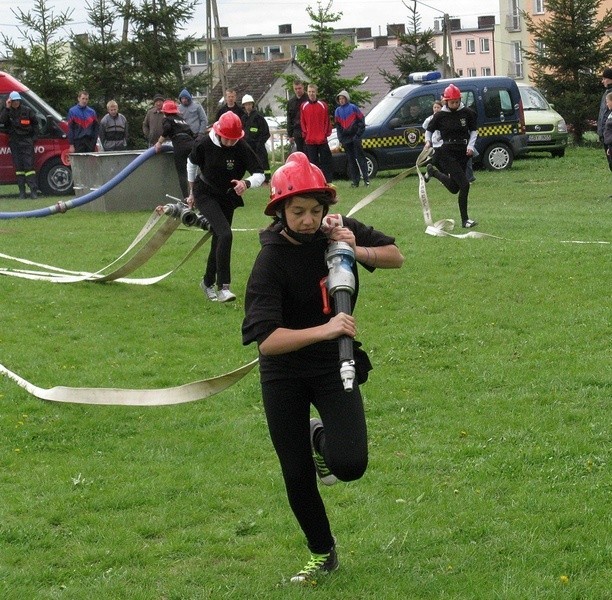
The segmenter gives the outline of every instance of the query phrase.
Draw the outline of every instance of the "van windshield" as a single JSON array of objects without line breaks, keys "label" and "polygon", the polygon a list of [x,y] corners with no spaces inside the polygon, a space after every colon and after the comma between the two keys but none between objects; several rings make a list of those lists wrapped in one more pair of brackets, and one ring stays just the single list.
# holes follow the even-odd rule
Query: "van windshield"
[{"label": "van windshield", "polygon": [[53,108],[49,105],[34,92],[32,90],[28,90],[28,91],[24,93],[27,97],[31,106],[38,112],[44,116],[50,115],[55,118],[58,122],[63,120],[63,117]]},{"label": "van windshield", "polygon": [[391,115],[395,113],[398,107],[403,101],[403,97],[391,97],[387,96],[380,101],[377,105],[373,107],[371,111],[366,115],[365,120],[367,125],[377,126],[382,125],[389,115]]},{"label": "van windshield", "polygon": [[548,110],[549,106],[548,103],[544,97],[536,88],[530,87],[521,87],[519,88],[524,110]]}]

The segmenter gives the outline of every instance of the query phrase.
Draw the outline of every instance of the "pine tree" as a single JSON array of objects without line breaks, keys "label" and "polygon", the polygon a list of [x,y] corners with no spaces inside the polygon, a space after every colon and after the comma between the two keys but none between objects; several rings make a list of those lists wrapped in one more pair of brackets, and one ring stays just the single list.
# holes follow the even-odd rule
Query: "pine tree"
[{"label": "pine tree", "polygon": [[608,66],[612,52],[612,42],[605,32],[612,27],[612,10],[607,10],[603,18],[598,21],[597,12],[603,0],[546,0],[546,18],[536,21],[527,14],[523,13],[528,30],[535,40],[535,48],[523,51],[533,66],[533,81],[546,95],[571,126],[574,142],[580,144],[590,121],[597,117],[602,90],[599,79],[602,68]]},{"label": "pine tree", "polygon": [[409,74],[422,71],[431,71],[436,69],[436,63],[429,58],[432,54],[432,41],[435,33],[431,30],[420,31],[421,19],[416,9],[418,1],[414,0],[412,7],[407,7],[410,12],[408,33],[397,37],[401,46],[392,62],[398,70],[400,75],[393,74],[381,68],[380,73],[392,89],[405,85]]},{"label": "pine tree", "polygon": [[[343,63],[351,54],[355,47],[341,41],[334,41],[333,37],[334,29],[327,24],[340,21],[343,13],[331,13],[333,0],[329,0],[324,7],[319,1],[316,8],[308,6],[306,11],[312,22],[311,27],[314,33],[313,37],[314,49],[308,48],[302,48],[298,50],[297,58],[298,62],[303,68],[310,82],[318,84],[318,97],[327,102],[332,113],[335,107],[337,94],[344,89],[350,94],[352,102],[358,105],[370,99],[371,94],[357,89],[363,79],[364,75],[360,75],[350,79],[339,77],[339,72]],[[291,83],[288,79],[290,89]]]}]

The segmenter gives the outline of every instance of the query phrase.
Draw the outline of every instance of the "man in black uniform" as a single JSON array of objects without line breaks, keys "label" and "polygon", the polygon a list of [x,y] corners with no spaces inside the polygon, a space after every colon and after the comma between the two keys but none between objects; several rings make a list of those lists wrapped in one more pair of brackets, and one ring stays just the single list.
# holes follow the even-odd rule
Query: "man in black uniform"
[{"label": "man in black uniform", "polygon": [[477,118],[476,113],[461,102],[461,90],[451,83],[444,91],[442,100],[446,103],[441,110],[434,114],[425,132],[425,150],[432,146],[432,134],[439,130],[442,144],[436,151],[439,157],[437,161],[438,170],[429,163],[425,177],[426,183],[431,176],[437,179],[453,194],[458,194],[458,202],[463,228],[471,228],[476,226],[477,222],[468,217],[468,198],[470,187],[470,183],[466,175],[466,169],[468,161],[474,154],[475,143],[477,138]]},{"label": "man in black uniform", "polygon": [[12,91],[0,113],[0,122],[6,129],[9,136],[9,145],[16,174],[17,183],[19,188],[19,198],[26,199],[26,183],[29,185],[31,198],[37,198],[39,193],[34,165],[34,143],[37,137],[39,129],[37,117],[32,109],[23,105],[21,96],[18,92]]},{"label": "man in black uniform", "polygon": [[301,128],[301,105],[309,100],[305,90],[305,85],[303,81],[296,79],[293,83],[293,88],[296,95],[287,102],[287,130],[288,138],[290,143],[295,143],[296,147],[296,151],[304,152],[304,140]]}]

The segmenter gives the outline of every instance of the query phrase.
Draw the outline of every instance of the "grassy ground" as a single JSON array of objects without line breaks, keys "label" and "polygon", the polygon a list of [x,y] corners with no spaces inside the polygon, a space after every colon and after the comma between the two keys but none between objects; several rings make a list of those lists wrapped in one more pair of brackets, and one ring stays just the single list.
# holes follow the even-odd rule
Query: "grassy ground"
[{"label": "grassy ground", "polygon": [[[93,407],[40,402],[6,379],[0,380],[0,597],[12,600],[105,598],[115,600],[252,598],[413,599],[610,599],[612,543],[610,453],[611,342],[610,311],[611,224],[610,174],[600,150],[570,149],[563,160],[534,155],[502,173],[477,172],[470,198],[470,216],[481,223],[478,229],[505,239],[459,240],[426,236],[413,176],[355,215],[395,236],[407,260],[402,270],[364,274],[357,316],[360,336],[376,368],[364,388],[370,431],[370,467],[363,480],[323,490],[339,549],[341,570],[312,588],[295,590],[286,580],[308,559],[304,542],[287,505],[278,466],[267,435],[255,371],[220,395],[194,404],[160,408]],[[0,362],[38,386],[166,387],[217,375],[249,362],[257,353],[240,342],[244,287],[259,244],[255,231],[235,233],[233,288],[240,298],[232,306],[205,302],[198,285],[207,248],[165,281],[149,287],[85,283],[62,285],[1,277]],[[121,254],[146,221],[148,213],[100,214],[76,210],[42,219],[0,221],[0,252],[66,268],[95,271]],[[196,240],[196,232],[181,229],[138,275],[158,275],[175,265]],[[246,207],[236,213],[235,227],[249,229],[265,226],[266,189],[249,191]],[[458,218],[457,202],[434,180],[427,186],[434,219]],[[338,181],[341,212],[347,212],[366,192]],[[0,212],[51,205],[54,199],[19,201],[3,197]],[[151,189],[152,206],[164,200]],[[387,180],[380,175],[368,191]]]}]

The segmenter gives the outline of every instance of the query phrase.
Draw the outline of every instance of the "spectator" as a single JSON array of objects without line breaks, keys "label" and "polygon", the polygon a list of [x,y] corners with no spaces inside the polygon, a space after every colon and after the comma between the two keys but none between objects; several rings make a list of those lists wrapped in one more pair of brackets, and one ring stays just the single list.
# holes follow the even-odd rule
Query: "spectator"
[{"label": "spectator", "polygon": [[610,169],[612,172],[612,90],[606,94],[607,114],[605,124],[604,122],[603,136],[603,140],[607,158]]},{"label": "spectator", "polygon": [[180,113],[175,101],[169,99],[163,103],[162,110],[164,114],[164,118],[162,126],[162,133],[155,145],[156,153],[160,152],[162,144],[167,140],[172,141],[174,161],[183,198],[189,197],[189,187],[187,179],[187,160],[192,150],[194,142],[194,135],[190,127]]},{"label": "spectator", "polygon": [[331,183],[333,179],[333,169],[332,158],[327,139],[332,130],[328,106],[326,102],[317,99],[318,85],[309,83],[307,90],[308,100],[301,105],[301,128],[304,139],[306,153],[310,162],[320,167],[325,176],[327,183]]},{"label": "spectator", "polygon": [[208,119],[203,107],[200,103],[194,102],[192,97],[187,89],[183,89],[179,95],[179,100],[180,104],[178,108],[179,112],[190,127],[196,139],[203,136],[208,125]]},{"label": "spectator", "polygon": [[106,151],[126,150],[127,146],[128,128],[127,120],[123,114],[119,113],[117,101],[111,100],[106,104],[108,113],[101,119],[99,129],[99,137],[102,147]]},{"label": "spectator", "polygon": [[0,123],[5,127],[9,137],[9,145],[12,160],[15,170],[20,199],[26,199],[26,182],[30,189],[30,198],[37,198],[39,194],[35,169],[34,170],[35,156],[34,144],[39,132],[38,120],[34,111],[30,107],[23,105],[21,95],[14,90],[9,95],[0,113]]},{"label": "spectator", "polygon": [[[404,259],[392,238],[354,219],[333,215],[334,225],[323,231],[324,216],[335,202],[336,190],[327,184],[322,172],[297,151],[272,175],[270,200],[264,212],[275,220],[260,235],[261,247],[247,284],[242,335],[243,344],[257,343],[263,403],[271,439],[278,457],[291,509],[306,538],[311,560],[290,580],[294,583],[316,585],[318,578],[338,568],[336,543],[316,480],[331,486],[338,480],[353,481],[361,478],[367,467],[368,457],[366,421],[360,385],[365,382],[372,367],[368,356],[357,341],[353,342],[356,380],[352,390],[345,391],[339,372],[338,338],[345,335],[354,338],[356,334],[355,318],[345,312],[334,314],[324,310],[321,282],[329,273],[324,256],[330,241],[344,242],[352,248],[356,260],[352,269],[356,283],[350,309],[357,302],[359,285],[358,263],[366,270],[400,268]],[[317,410],[320,418],[310,419],[311,406]]]},{"label": "spectator", "polygon": [[[205,295],[210,301],[227,302],[235,301],[236,297],[230,290],[231,276],[232,223],[235,207],[244,206],[242,197],[248,188],[260,186],[264,180],[263,170],[256,155],[243,139],[244,133],[240,119],[234,112],[230,111],[223,114],[213,125],[209,133],[195,143],[188,160],[188,177],[190,192],[188,199],[188,204],[197,208],[210,224],[212,232],[211,246],[203,279],[200,285]],[[250,177],[242,179],[247,171],[251,173]]]},{"label": "spectator", "polygon": [[69,109],[67,118],[68,128],[68,132],[67,136],[70,144],[69,153],[80,152],[95,152],[97,143],[99,127],[96,111],[92,108],[88,106],[89,98],[89,93],[83,89],[78,95],[78,103]]},{"label": "spectator", "polygon": [[604,150],[611,171],[612,169],[612,163],[609,158],[608,149],[604,140],[604,131],[609,115],[609,109],[606,102],[607,94],[612,91],[612,66],[604,69],[601,82],[605,89],[605,91],[601,99],[597,125],[597,131],[600,141],[604,146]]},{"label": "spectator", "polygon": [[335,121],[338,140],[343,146],[347,156],[349,175],[352,181],[351,187],[358,187],[362,176],[365,186],[369,186],[368,168],[365,155],[363,151],[361,139],[365,129],[365,121],[363,113],[355,104],[351,103],[349,94],[344,90],[337,95],[338,106],[335,111]]},{"label": "spectator", "polygon": [[287,128],[288,140],[291,144],[295,144],[295,151],[304,152],[304,141],[301,126],[301,107],[303,103],[308,101],[308,97],[305,91],[305,83],[300,80],[294,80],[293,84],[294,96],[287,102]]},{"label": "spectator", "polygon": [[265,182],[268,183],[270,179],[270,167],[266,143],[270,136],[269,126],[266,120],[255,108],[253,97],[247,94],[242,99],[242,104],[245,112],[241,119],[247,144],[251,147],[259,159],[264,170]]},{"label": "spectator", "polygon": [[225,93],[225,101],[223,105],[218,109],[216,116],[216,121],[218,121],[222,114],[229,111],[234,112],[241,119],[244,113],[243,108],[236,103],[237,99],[237,92],[233,89],[228,89]]},{"label": "spectator", "polygon": [[451,83],[444,91],[443,99],[446,104],[441,110],[434,114],[425,132],[425,149],[431,148],[434,131],[439,131],[442,140],[442,144],[437,151],[438,155],[437,168],[429,163],[425,177],[426,182],[432,177],[437,179],[453,194],[458,194],[458,202],[463,228],[471,228],[477,225],[476,221],[469,219],[468,212],[468,200],[470,184],[466,176],[466,170],[468,159],[473,155],[475,142],[477,137],[477,117],[474,111],[464,106],[461,100],[461,90]]},{"label": "spectator", "polygon": [[153,99],[154,105],[147,112],[143,122],[142,129],[144,135],[147,140],[150,147],[154,145],[162,134],[164,115],[161,109],[164,102],[164,97],[160,94],[156,94]]}]

